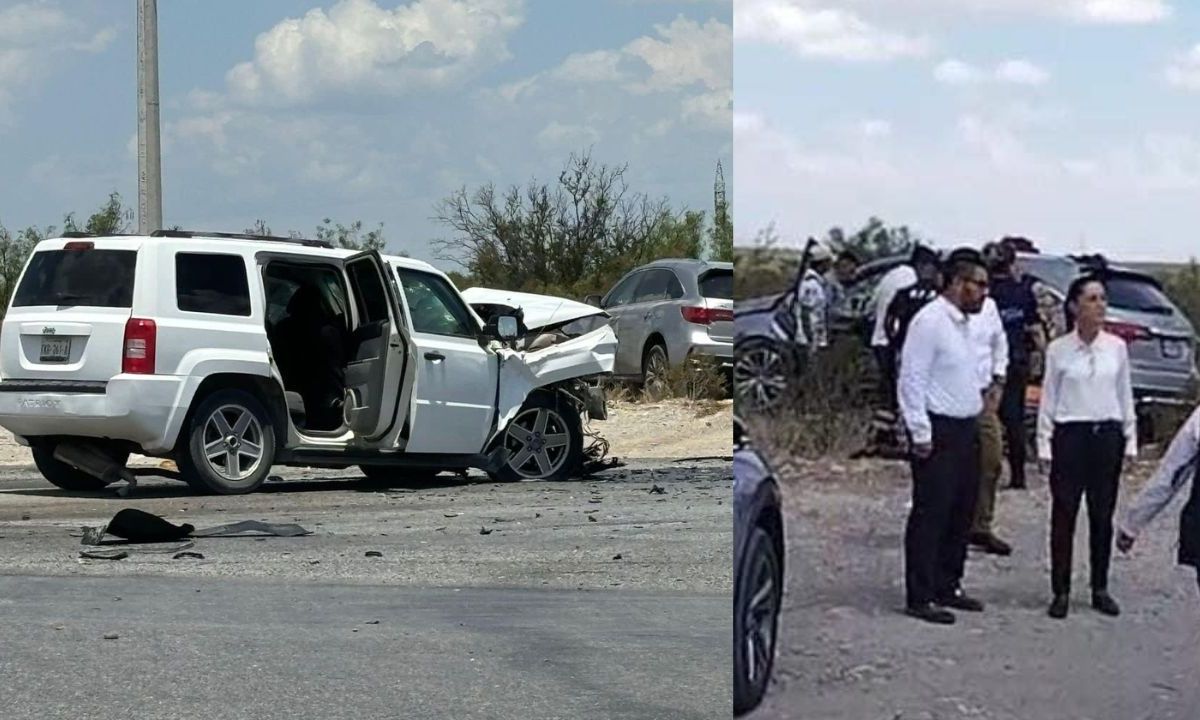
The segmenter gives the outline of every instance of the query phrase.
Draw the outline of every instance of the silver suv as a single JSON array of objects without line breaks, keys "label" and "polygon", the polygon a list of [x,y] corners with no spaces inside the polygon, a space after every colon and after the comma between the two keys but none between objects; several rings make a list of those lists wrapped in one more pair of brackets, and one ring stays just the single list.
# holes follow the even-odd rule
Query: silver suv
[{"label": "silver suv", "polygon": [[618,343],[613,376],[649,384],[662,381],[670,365],[677,365],[692,357],[707,357],[715,360],[723,372],[732,374],[734,317],[732,295],[733,263],[690,259],[664,259],[636,268],[625,276],[601,299],[596,296],[588,296],[589,303],[596,304],[611,316]]}]

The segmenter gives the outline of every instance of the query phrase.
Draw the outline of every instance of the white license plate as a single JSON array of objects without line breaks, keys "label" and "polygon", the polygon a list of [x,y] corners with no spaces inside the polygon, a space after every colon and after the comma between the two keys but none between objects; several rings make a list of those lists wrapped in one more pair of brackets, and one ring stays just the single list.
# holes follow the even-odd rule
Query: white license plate
[{"label": "white license plate", "polygon": [[71,338],[67,338],[47,336],[43,336],[41,342],[40,361],[47,363],[65,363],[69,361],[71,349]]},{"label": "white license plate", "polygon": [[1162,353],[1164,357],[1168,359],[1181,359],[1186,355],[1187,346],[1184,341],[1172,340],[1162,340]]}]

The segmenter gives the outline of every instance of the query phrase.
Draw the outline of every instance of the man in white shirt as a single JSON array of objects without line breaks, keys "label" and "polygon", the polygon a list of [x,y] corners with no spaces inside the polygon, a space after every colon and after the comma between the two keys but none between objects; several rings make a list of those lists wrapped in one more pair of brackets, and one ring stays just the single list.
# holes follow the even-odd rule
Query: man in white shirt
[{"label": "man in white shirt", "polygon": [[979,488],[980,452],[978,418],[983,409],[979,375],[979,355],[971,337],[969,317],[981,311],[986,297],[988,277],[979,251],[963,248],[951,254],[946,265],[944,293],[917,313],[910,326],[901,356],[898,395],[900,409],[912,440],[913,501],[905,533],[905,562],[907,614],[932,623],[953,624],[956,618],[947,608],[978,612],[984,606],[961,590],[969,534]]},{"label": "man in white shirt", "polygon": [[1011,555],[1012,547],[996,536],[992,527],[997,486],[1003,467],[1004,429],[999,416],[999,409],[1008,367],[1008,345],[1006,332],[996,303],[992,297],[986,297],[981,312],[969,318],[970,334],[976,351],[979,383],[984,400],[984,409],[979,418],[980,446],[980,483],[969,543],[988,553],[1004,556]]}]

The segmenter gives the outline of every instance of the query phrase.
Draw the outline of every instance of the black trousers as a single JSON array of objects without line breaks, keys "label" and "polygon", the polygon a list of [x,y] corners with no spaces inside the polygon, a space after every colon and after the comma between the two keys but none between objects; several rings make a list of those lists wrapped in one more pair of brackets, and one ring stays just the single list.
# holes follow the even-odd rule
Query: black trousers
[{"label": "black trousers", "polygon": [[1070,590],[1074,538],[1077,518],[1082,498],[1086,495],[1089,524],[1091,586],[1094,591],[1106,589],[1113,541],[1113,518],[1124,457],[1125,441],[1122,425],[1116,422],[1098,423],[1062,423],[1055,426],[1052,442],[1052,461],[1050,483],[1052,498],[1051,529],[1051,584],[1054,595],[1068,594]]},{"label": "black trousers", "polygon": [[906,595],[909,606],[923,604],[952,593],[960,586],[967,554],[967,543],[979,488],[980,454],[977,418],[961,419],[932,416],[933,450],[929,458],[912,460],[913,484],[912,508],[908,519],[905,537]]},{"label": "black trousers", "polygon": [[1009,364],[999,411],[1000,420],[1004,428],[1006,451],[1010,469],[1010,484],[1024,485],[1025,481],[1026,449],[1027,437],[1025,421],[1025,398],[1029,375],[1029,365],[1023,362]]},{"label": "black trousers", "polygon": [[897,361],[896,354],[890,346],[874,346],[872,348],[880,376],[879,392],[881,405],[888,410],[894,412],[898,407],[897,392]]}]

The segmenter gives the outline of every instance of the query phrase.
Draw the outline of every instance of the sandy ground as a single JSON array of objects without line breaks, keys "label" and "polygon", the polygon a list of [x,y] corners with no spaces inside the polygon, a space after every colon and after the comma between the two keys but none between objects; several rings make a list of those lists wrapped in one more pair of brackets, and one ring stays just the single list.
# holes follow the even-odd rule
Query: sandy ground
[{"label": "sandy ground", "polygon": [[[1087,585],[1086,523],[1082,517],[1077,537],[1072,614],[1065,622],[1047,618],[1049,494],[1043,478],[1032,476],[1030,491],[1002,491],[997,506],[997,531],[1017,547],[1009,559],[972,554],[965,579],[966,589],[989,605],[980,615],[960,614],[957,626],[932,626],[903,616],[902,537],[911,488],[907,465],[879,461],[780,463],[785,485],[789,565],[776,681],[755,717],[806,720],[936,720],[964,718],[1000,720],[1195,720],[1200,717],[1200,604],[1194,573],[1174,565],[1178,504],[1149,529],[1128,558],[1115,554],[1110,587],[1125,611],[1117,620],[1103,617],[1090,608]],[[1122,505],[1153,468],[1152,461],[1136,465],[1123,480]]]}]

